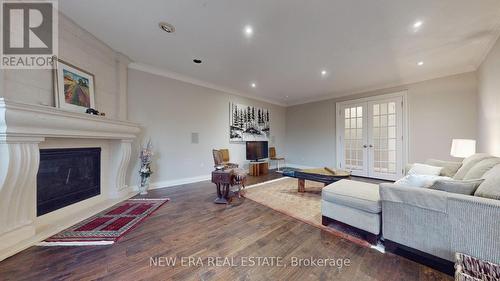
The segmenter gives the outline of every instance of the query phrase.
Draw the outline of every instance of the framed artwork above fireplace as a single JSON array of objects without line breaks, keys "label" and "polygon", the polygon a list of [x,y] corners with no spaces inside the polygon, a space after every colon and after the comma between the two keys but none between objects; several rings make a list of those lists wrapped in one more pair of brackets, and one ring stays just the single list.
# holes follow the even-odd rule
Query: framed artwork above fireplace
[{"label": "framed artwork above fireplace", "polygon": [[58,59],[54,77],[55,77],[54,81],[55,99],[56,106],[62,109],[85,113],[88,108],[95,108],[94,83],[94,75],[78,67],[68,63],[62,60]]}]

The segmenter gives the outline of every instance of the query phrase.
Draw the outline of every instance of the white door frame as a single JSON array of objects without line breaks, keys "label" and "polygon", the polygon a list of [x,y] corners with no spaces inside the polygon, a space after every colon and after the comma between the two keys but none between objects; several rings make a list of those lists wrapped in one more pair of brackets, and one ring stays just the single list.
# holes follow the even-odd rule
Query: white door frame
[{"label": "white door frame", "polygon": [[341,120],[340,116],[342,116],[341,107],[345,106],[349,104],[358,103],[377,101],[377,100],[395,98],[401,97],[403,102],[402,107],[402,119],[403,124],[402,133],[402,161],[401,174],[404,175],[404,171],[405,167],[408,162],[409,134],[408,106],[407,97],[407,89],[402,91],[386,94],[371,96],[369,97],[345,101],[336,103],[336,109],[335,113],[336,123],[336,137],[335,141],[336,151],[336,167],[342,169],[341,164],[343,157],[343,150],[341,144],[344,141],[340,138],[344,133],[340,131],[343,126],[341,122],[346,122],[343,120]]},{"label": "white door frame", "polygon": [[[348,101],[350,102],[345,102],[339,105],[338,110],[337,120],[340,120],[336,128],[340,128],[339,126],[346,127],[341,123],[345,121],[345,115],[344,113],[346,108],[357,108],[361,107],[363,112],[362,117],[362,143],[366,144],[368,140],[368,131],[364,129],[367,128],[369,120],[368,119],[367,112],[368,110],[366,102]],[[368,176],[367,172],[369,167],[368,158],[368,150],[363,148],[362,153],[363,166],[361,166],[362,170],[356,169],[350,169],[352,175],[357,176],[361,176],[366,177]],[[345,131],[338,129],[337,132],[338,146],[342,146],[341,142],[344,142],[345,146]],[[345,160],[345,149],[340,149],[337,153],[339,159]],[[336,165],[338,169],[341,165],[339,160],[339,164]],[[355,126],[358,128],[360,127],[357,125]]]}]

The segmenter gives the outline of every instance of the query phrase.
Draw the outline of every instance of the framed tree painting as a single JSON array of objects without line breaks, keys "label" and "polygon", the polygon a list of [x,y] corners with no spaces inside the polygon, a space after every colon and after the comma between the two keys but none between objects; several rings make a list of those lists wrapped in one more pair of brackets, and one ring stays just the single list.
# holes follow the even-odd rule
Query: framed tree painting
[{"label": "framed tree painting", "polygon": [[85,113],[86,109],[91,108],[95,108],[94,89],[95,88],[94,81],[94,75],[82,69],[68,63],[62,60],[58,60],[55,72],[55,99],[57,107],[67,110]]},{"label": "framed tree painting", "polygon": [[260,108],[234,103],[230,103],[230,142],[257,141],[269,141],[270,131],[270,113],[268,109]]}]

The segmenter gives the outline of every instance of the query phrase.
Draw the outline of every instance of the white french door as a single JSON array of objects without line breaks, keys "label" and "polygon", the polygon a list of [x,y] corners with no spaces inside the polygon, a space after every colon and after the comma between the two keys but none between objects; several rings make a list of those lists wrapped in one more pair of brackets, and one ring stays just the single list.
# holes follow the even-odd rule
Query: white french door
[{"label": "white french door", "polygon": [[404,111],[403,94],[394,94],[385,96],[345,102],[337,104],[337,133],[338,139],[337,146],[338,164],[340,168],[351,170],[353,175],[391,180],[395,180],[403,176],[403,166],[405,147],[404,142]]}]

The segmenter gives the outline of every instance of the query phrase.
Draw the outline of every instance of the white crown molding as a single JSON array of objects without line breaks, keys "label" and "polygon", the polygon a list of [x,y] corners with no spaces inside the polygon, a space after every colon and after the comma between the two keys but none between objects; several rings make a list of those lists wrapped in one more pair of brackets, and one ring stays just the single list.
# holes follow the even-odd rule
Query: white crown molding
[{"label": "white crown molding", "polygon": [[180,74],[142,63],[131,62],[128,67],[129,68],[169,78],[207,88],[235,95],[285,107],[300,105],[310,103],[335,99],[342,99],[350,96],[354,96],[371,92],[387,90],[394,88],[403,88],[408,85],[432,80],[476,71],[476,67],[469,68],[464,71],[460,71],[446,74],[434,77],[421,77],[414,79],[409,79],[393,83],[380,84],[376,86],[354,89],[340,93],[332,93],[324,95],[307,98],[296,99],[285,103],[259,97],[252,96],[252,95],[239,92],[235,90],[216,85]]},{"label": "white crown molding", "polygon": [[486,46],[484,52],[480,58],[475,62],[476,66],[476,71],[479,70],[479,69],[488,56],[492,50],[493,48],[500,39],[500,22],[498,23],[497,23],[492,26],[492,30],[495,31],[495,35],[493,37],[490,41],[486,43]]},{"label": "white crown molding", "polygon": [[249,94],[240,92],[233,89],[228,88],[220,86],[207,82],[177,73],[146,64],[134,62],[129,64],[129,68],[153,74],[160,76],[173,79],[187,83],[203,87],[219,91],[234,95],[243,97],[276,105],[286,107],[287,104],[279,102],[269,99],[259,97]]},{"label": "white crown molding", "polygon": [[393,83],[382,84],[377,86],[367,87],[346,91],[339,93],[332,93],[324,95],[309,98],[297,99],[289,102],[286,106],[288,107],[311,103],[323,101],[334,100],[343,100],[349,97],[354,97],[365,94],[380,92],[380,93],[387,92],[391,92],[403,90],[407,90],[409,85],[425,82],[467,73],[475,72],[478,69],[471,67],[463,71],[453,72],[438,76],[425,77],[408,80],[405,80]]}]

